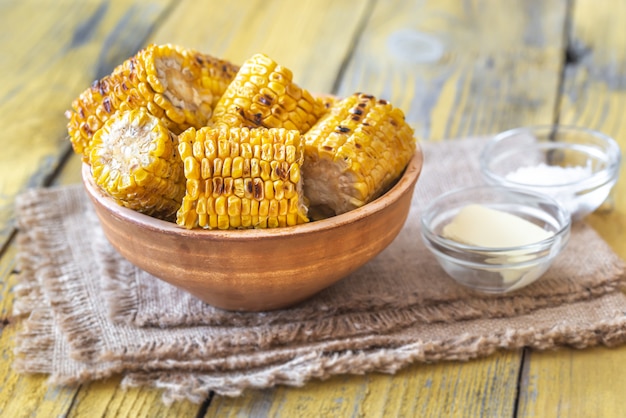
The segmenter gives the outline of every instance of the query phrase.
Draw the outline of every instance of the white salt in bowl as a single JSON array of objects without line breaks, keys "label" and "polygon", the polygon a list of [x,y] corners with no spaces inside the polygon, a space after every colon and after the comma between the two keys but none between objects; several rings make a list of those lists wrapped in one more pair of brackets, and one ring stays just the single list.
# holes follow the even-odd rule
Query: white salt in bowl
[{"label": "white salt in bowl", "polygon": [[[425,244],[447,274],[460,284],[477,291],[496,294],[514,291],[534,283],[545,273],[569,241],[571,223],[570,216],[561,204],[547,195],[499,186],[486,185],[455,190],[441,195],[435,199],[426,207],[421,216],[422,237]],[[443,230],[463,208],[471,204],[476,204],[519,217],[551,233],[551,236],[528,245],[505,247],[488,247],[464,244],[444,237]],[[487,219],[483,219],[488,225],[485,229],[485,234],[489,234],[493,224]]]},{"label": "white salt in bowl", "polygon": [[537,126],[513,129],[499,134],[489,141],[480,155],[480,166],[484,179],[490,184],[514,188],[520,188],[548,195],[558,200],[567,210],[575,221],[596,210],[608,197],[618,178],[621,160],[620,146],[610,137],[597,131],[578,127],[560,126]]}]

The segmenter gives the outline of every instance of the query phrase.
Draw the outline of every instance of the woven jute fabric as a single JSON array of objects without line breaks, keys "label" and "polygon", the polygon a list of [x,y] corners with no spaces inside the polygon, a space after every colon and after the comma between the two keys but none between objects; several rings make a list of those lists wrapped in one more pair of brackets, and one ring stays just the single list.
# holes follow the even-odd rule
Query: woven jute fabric
[{"label": "woven jute fabric", "polygon": [[496,350],[529,347],[541,349],[569,346],[581,348],[599,344],[614,345],[626,342],[626,299],[620,290],[624,279],[624,263],[584,221],[574,224],[568,246],[541,280],[523,289],[499,296],[476,293],[459,286],[445,274],[421,242],[419,216],[422,208],[437,195],[454,188],[482,183],[476,163],[485,139],[468,139],[421,144],[426,158],[406,224],[396,240],[370,263],[312,298],[289,309],[259,313],[231,312],[214,308],[140,270],[119,256],[106,240],[82,185],[30,190],[17,199],[20,272],[14,312],[24,317],[24,328],[17,338],[15,367],[21,372],[50,374],[51,383],[74,384],[122,373],[126,385],[148,385],[163,388],[166,401],[185,398],[200,402],[210,391],[234,396],[249,388],[265,388],[279,384],[302,385],[312,378],[325,378],[340,373],[392,372],[414,362],[471,359],[488,355]]}]

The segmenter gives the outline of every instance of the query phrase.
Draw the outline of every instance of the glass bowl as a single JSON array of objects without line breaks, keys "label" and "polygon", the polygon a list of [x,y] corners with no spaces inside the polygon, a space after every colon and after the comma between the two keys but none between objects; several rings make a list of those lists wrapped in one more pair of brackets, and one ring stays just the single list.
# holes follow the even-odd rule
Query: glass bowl
[{"label": "glass bowl", "polygon": [[553,126],[539,126],[513,129],[496,135],[484,148],[480,157],[480,168],[486,183],[517,188],[522,188],[549,195],[558,200],[568,211],[574,220],[581,218],[597,209],[606,199],[618,178],[621,159],[621,153],[618,145],[612,138],[599,132],[579,127]]},{"label": "glass bowl", "polygon": [[[459,283],[472,289],[488,293],[503,293],[522,288],[534,282],[542,276],[565,246],[569,239],[571,222],[569,214],[560,203],[546,195],[530,191],[497,186],[488,185],[455,190],[441,195],[429,204],[421,214],[422,237],[427,247],[434,255],[446,273]],[[469,204],[477,204],[520,217],[553,234],[551,236],[533,244],[513,247],[483,247],[463,244],[443,237],[443,228],[452,221],[460,210]],[[485,233],[489,232],[487,227]]]}]

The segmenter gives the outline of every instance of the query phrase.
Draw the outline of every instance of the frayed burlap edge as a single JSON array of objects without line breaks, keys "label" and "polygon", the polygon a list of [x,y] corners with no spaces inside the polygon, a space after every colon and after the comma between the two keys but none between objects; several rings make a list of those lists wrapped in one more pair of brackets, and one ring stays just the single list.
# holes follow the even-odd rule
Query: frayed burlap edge
[{"label": "frayed burlap edge", "polygon": [[[95,347],[100,340],[89,331],[98,327],[86,307],[88,295],[81,291],[81,283],[74,279],[80,274],[72,260],[72,247],[64,238],[64,227],[61,221],[63,215],[39,209],[42,204],[41,190],[31,189],[16,198],[16,209],[18,224],[18,260],[20,272],[17,278],[18,284],[23,290],[24,301],[16,304],[16,310],[21,314],[29,314],[28,302],[33,307],[47,305],[51,306],[55,320],[67,335],[78,345],[86,347]],[[64,203],[70,206],[81,203],[80,196],[83,188],[73,187],[67,190]],[[20,336],[19,341],[27,341],[36,337],[36,330],[40,329],[35,325],[38,321],[33,317],[30,322],[33,328],[25,330]],[[67,300],[61,290],[62,283],[71,289],[73,296],[72,300]],[[34,221],[44,221],[47,228],[41,228]],[[43,304],[38,298],[44,298],[47,303]],[[36,294],[33,289],[38,289]],[[30,312],[31,318],[34,312]]]},{"label": "frayed burlap edge", "polygon": [[380,348],[323,353],[311,352],[287,362],[253,371],[247,370],[243,373],[207,374],[198,373],[164,372],[148,373],[140,372],[127,374],[122,381],[127,387],[146,386],[162,389],[164,403],[169,403],[186,399],[195,402],[200,402],[212,392],[227,396],[239,396],[247,389],[263,389],[280,385],[301,387],[312,379],[324,380],[335,375],[346,374],[356,375],[374,372],[393,373],[411,364],[444,361],[463,361],[485,357],[503,349],[512,350],[527,347],[539,350],[546,350],[561,347],[583,348],[600,345],[613,346],[626,342],[626,317],[604,321],[584,329],[566,326],[558,326],[540,330],[530,328],[522,332],[511,331],[499,334],[476,337],[461,336],[444,341],[416,342],[390,348]]}]

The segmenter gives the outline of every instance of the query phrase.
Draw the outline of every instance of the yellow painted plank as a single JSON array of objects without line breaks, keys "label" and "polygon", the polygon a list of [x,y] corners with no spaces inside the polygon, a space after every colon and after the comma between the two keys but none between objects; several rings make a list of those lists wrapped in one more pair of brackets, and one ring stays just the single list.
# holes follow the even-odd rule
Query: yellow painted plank
[{"label": "yellow painted plank", "polygon": [[75,400],[75,405],[67,416],[72,418],[91,417],[131,417],[135,418],[170,417],[196,417],[201,406],[188,402],[176,402],[169,406],[164,405],[161,399],[161,392],[157,390],[140,388],[122,389],[120,385],[121,378],[115,377],[105,380],[94,382],[81,388]]},{"label": "yellow painted plank", "polygon": [[368,2],[362,1],[307,0],[293,1],[238,0],[225,2],[210,1],[202,3],[192,0],[182,0],[172,12],[170,17],[155,33],[151,41],[158,43],[178,43],[239,63],[258,52],[266,54],[293,71],[295,82],[312,92],[329,93],[332,87],[343,60],[349,54],[353,37],[361,20],[367,11]]},{"label": "yellow painted plank", "polygon": [[0,87],[0,124],[3,128],[2,152],[0,156],[0,248],[13,230],[12,212],[14,196],[27,187],[43,184],[57,166],[59,157],[67,147],[64,111],[70,107],[72,99],[88,86],[96,77],[109,71],[120,56],[129,56],[140,46],[151,29],[153,23],[168,4],[169,0],[125,2],[91,1],[64,1],[56,3],[43,3],[38,0],[25,0],[13,2],[3,2],[0,20],[3,36],[0,36],[0,49],[4,55],[0,65],[2,80]]},{"label": "yellow painted plank", "polygon": [[[600,7],[591,0],[576,2],[574,13],[572,53],[570,56],[577,62],[571,62],[567,69],[561,108],[561,121],[566,124],[578,125],[602,131],[616,139],[626,156],[626,121],[624,117],[626,109],[626,33],[622,30],[623,20],[626,16],[626,4],[619,2],[610,6]],[[626,170],[622,170],[619,182],[613,193],[611,204],[605,208],[611,211],[602,211],[588,219],[622,258],[626,259],[626,185]]]},{"label": "yellow painted plank", "polygon": [[553,352],[531,353],[530,358],[530,366],[522,381],[522,390],[520,396],[519,417],[582,417],[620,417],[624,415],[623,397],[626,386],[626,376],[622,367],[626,358],[626,349],[595,348],[587,350],[561,350]]},{"label": "yellow painted plank", "polygon": [[16,324],[13,323],[2,327],[0,338],[0,416],[7,417],[40,417],[63,416],[71,406],[73,398],[76,392],[75,388],[56,387],[46,385],[46,376],[25,376],[17,374],[12,370],[13,348],[13,342],[16,332]]},{"label": "yellow painted plank", "polygon": [[486,416],[491,417],[512,416],[515,403],[517,369],[510,367],[510,363],[518,361],[518,355],[510,352],[495,355],[491,358],[464,363],[454,362],[411,366],[393,375],[374,373],[362,376],[339,376],[323,381],[312,381],[302,388],[291,388],[279,387],[271,390],[251,391],[243,399],[214,396],[206,417],[232,418],[242,416],[259,417],[303,416],[363,417],[367,416],[396,417]]},{"label": "yellow painted plank", "polygon": [[354,91],[365,91],[388,100],[404,109],[408,120],[415,128],[419,137],[434,140],[492,133],[521,125],[547,123],[553,121],[561,62],[562,36],[566,6],[566,0],[505,2],[494,0],[463,2],[457,0],[421,1],[379,1],[340,83],[339,94],[344,95]]},{"label": "yellow painted plank", "polygon": [[[595,2],[591,0],[577,0],[574,4],[569,62],[566,68],[560,115],[560,123],[581,126],[599,130],[614,137],[620,145],[622,152],[626,153],[626,124],[624,117],[626,106],[626,34],[623,30],[623,22],[626,17],[626,4],[619,2],[609,4]],[[626,375],[622,366],[626,361],[626,346],[613,349],[599,348],[584,350],[564,350],[546,353],[532,353],[529,363],[525,367],[519,408],[520,416],[601,417],[623,416],[623,395],[626,388]],[[626,259],[626,180],[624,169],[611,200],[598,212],[587,219],[621,257]]]}]

